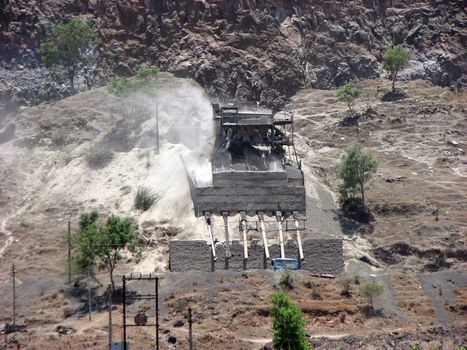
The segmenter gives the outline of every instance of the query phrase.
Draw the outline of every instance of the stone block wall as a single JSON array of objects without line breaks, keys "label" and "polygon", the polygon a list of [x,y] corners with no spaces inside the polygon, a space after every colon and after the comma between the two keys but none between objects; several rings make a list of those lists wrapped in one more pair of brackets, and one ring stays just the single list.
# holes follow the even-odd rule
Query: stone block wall
[{"label": "stone block wall", "polygon": [[[246,261],[243,256],[243,244],[239,241],[232,241],[230,247],[231,258],[226,259],[226,251],[224,243],[217,243],[215,248],[217,260],[213,259],[210,247],[206,241],[171,241],[169,247],[169,256],[170,270],[175,272],[190,271],[212,271],[230,269],[228,270],[238,271],[254,269],[272,269],[271,262],[265,259],[265,254],[263,245],[257,239],[250,242],[248,249],[248,258]],[[338,274],[342,273],[344,269],[343,248],[341,239],[335,238],[322,238],[318,239],[309,239],[304,241],[302,246],[304,255],[304,260],[299,262],[299,268],[310,271],[315,274]],[[299,256],[297,242],[290,240],[285,243],[284,249],[286,258],[294,258],[299,260]],[[270,259],[280,258],[280,248],[279,244],[273,244],[269,246]]]},{"label": "stone block wall", "polygon": [[218,213],[225,211],[230,212],[238,212],[242,211],[255,214],[260,211],[269,212],[281,211],[286,212],[293,212],[291,211],[304,212],[306,209],[306,200],[305,187],[301,186],[297,187],[292,186],[274,187],[260,187],[259,183],[257,187],[218,187],[192,188],[191,192],[194,204],[196,215],[203,215],[205,212]]},{"label": "stone block wall", "polygon": [[169,250],[169,269],[172,271],[211,271],[211,249],[207,242],[202,240],[183,241],[179,240],[170,241]]},{"label": "stone block wall", "polygon": [[338,239],[310,239],[304,241],[302,246],[303,250],[304,259],[301,263],[301,269],[305,269],[317,274],[336,274],[336,271],[342,272],[344,268],[343,249],[342,240]]}]

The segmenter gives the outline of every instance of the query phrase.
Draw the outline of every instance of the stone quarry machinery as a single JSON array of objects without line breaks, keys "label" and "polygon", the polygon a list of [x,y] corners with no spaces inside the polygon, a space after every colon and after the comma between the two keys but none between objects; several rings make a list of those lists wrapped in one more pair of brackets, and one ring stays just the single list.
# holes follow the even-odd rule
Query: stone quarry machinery
[{"label": "stone quarry machinery", "polygon": [[194,176],[190,176],[192,196],[197,217],[209,212],[222,214],[224,212],[231,214],[242,212],[255,215],[260,212],[274,215],[278,211],[287,216],[295,212],[304,214],[306,209],[305,200],[304,176],[294,146],[293,119],[291,115],[275,115],[271,112],[244,111],[231,103],[225,106],[213,105],[216,139],[211,160],[211,180],[202,183]]},{"label": "stone quarry machinery", "polygon": [[[197,177],[196,172],[187,171],[196,216],[205,216],[213,256],[216,260],[215,242],[212,225],[213,215],[222,215],[224,223],[226,257],[230,257],[230,247],[229,242],[231,235],[229,224],[229,216],[240,214],[239,230],[244,242],[244,257],[248,260],[247,238],[248,224],[255,220],[257,230],[261,234],[266,259],[269,259],[268,241],[265,226],[266,217],[273,217],[277,224],[277,236],[280,246],[280,257],[285,258],[283,230],[291,225],[297,234],[298,252],[299,259],[303,259],[302,245],[299,231],[304,229],[304,220],[306,208],[306,197],[303,171],[295,150],[293,116],[285,114],[275,115],[270,111],[246,110],[232,104],[225,105],[213,104],[214,126],[216,138],[210,161],[210,167],[208,176]],[[256,217],[252,221],[246,217]]]},{"label": "stone quarry machinery", "polygon": [[254,108],[249,110],[230,104],[223,106],[214,103],[213,108],[216,140],[208,158],[199,156],[199,150],[182,159],[185,165],[196,216],[204,218],[207,240],[170,240],[169,267],[171,271],[212,271],[228,269],[236,271],[252,269],[282,268],[305,269],[315,274],[335,275],[341,273],[344,267],[342,240],[332,235],[304,234],[306,213],[306,197],[304,175],[294,147],[294,121],[292,115],[276,114]]}]

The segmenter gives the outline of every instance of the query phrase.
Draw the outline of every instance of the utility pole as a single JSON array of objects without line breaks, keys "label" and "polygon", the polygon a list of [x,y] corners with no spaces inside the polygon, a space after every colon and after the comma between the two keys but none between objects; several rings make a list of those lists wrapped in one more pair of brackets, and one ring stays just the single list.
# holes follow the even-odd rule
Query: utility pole
[{"label": "utility pole", "polygon": [[158,304],[159,296],[159,278],[160,277],[156,276],[155,281],[155,288],[156,296],[155,307],[156,327],[156,349],[159,350],[159,308]]},{"label": "utility pole", "polygon": [[157,142],[156,147],[158,156],[160,154],[160,150],[159,133],[159,121],[158,104],[156,104],[156,128]]},{"label": "utility pole", "polygon": [[88,282],[88,320],[91,321],[91,310],[92,312],[91,305],[91,295],[90,278],[90,270],[88,267],[87,272]]},{"label": "utility pole", "polygon": [[71,282],[71,222],[72,221],[68,220],[68,284],[72,283]]},{"label": "utility pole", "polygon": [[[131,274],[129,276],[122,275],[123,287],[123,310],[122,314],[123,338],[124,350],[128,350],[129,345],[127,342],[127,327],[156,327],[156,349],[159,350],[159,277],[150,275],[144,277],[141,273],[138,277]],[[135,317],[134,323],[127,323],[127,311],[126,306],[127,302],[133,300],[154,300],[155,304],[155,322],[147,324],[147,316],[143,313],[144,320],[137,319],[140,313]],[[141,281],[154,281],[155,294],[141,294],[135,293],[127,294],[127,283],[134,280]]]},{"label": "utility pole", "polygon": [[108,318],[109,324],[109,350],[112,350],[112,289],[110,283],[108,286],[108,300],[109,320]]},{"label": "utility pole", "polygon": [[126,339],[127,337],[126,333],[127,329],[126,320],[126,279],[124,274],[122,278],[123,286],[123,350],[127,350],[127,343]]},{"label": "utility pole", "polygon": [[16,275],[15,266],[13,263],[12,267],[12,271],[13,287],[13,331],[17,330],[16,329]]},{"label": "utility pole", "polygon": [[189,350],[193,350],[192,333],[192,309],[190,308],[188,309],[188,313],[189,331]]}]

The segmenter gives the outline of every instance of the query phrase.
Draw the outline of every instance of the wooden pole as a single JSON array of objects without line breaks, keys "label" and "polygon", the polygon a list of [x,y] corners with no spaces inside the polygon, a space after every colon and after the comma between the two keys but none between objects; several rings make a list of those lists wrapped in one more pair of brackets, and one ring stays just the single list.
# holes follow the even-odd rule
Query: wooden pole
[{"label": "wooden pole", "polygon": [[87,271],[88,283],[88,320],[91,321],[92,304],[91,297],[90,277],[90,270],[88,267]]},{"label": "wooden pole", "polygon": [[159,120],[158,107],[158,103],[156,106],[156,128],[157,142],[156,146],[157,152],[158,155],[160,152],[159,132]]},{"label": "wooden pole", "polygon": [[190,308],[188,309],[188,313],[189,331],[189,350],[193,350],[192,330],[192,309]]},{"label": "wooden pole", "polygon": [[12,267],[12,271],[13,287],[13,330],[16,330],[16,275],[15,266],[13,263]]},{"label": "wooden pole", "polygon": [[109,350],[112,350],[112,289],[110,284],[109,284],[107,289],[108,293],[108,307],[109,315],[108,313],[109,319],[108,318],[109,325],[109,346]]},{"label": "wooden pole", "polygon": [[159,278],[160,277],[156,276],[155,283],[155,288],[156,296],[155,307],[156,327],[156,350],[159,350],[159,307],[158,303],[159,297]]},{"label": "wooden pole", "polygon": [[123,314],[122,312],[123,316],[123,346],[124,350],[127,350],[127,344],[126,325],[126,283],[125,276],[124,274],[122,278],[123,284]]},{"label": "wooden pole", "polygon": [[68,284],[72,283],[71,282],[71,222],[72,221],[68,220]]}]

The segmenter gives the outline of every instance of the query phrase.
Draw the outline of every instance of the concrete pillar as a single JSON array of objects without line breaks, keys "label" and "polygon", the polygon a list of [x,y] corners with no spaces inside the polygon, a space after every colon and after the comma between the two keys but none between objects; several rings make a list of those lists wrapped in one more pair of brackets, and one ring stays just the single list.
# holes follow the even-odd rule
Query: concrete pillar
[{"label": "concrete pillar", "polygon": [[283,236],[281,220],[282,214],[279,210],[277,213],[276,211],[276,216],[278,229],[280,248],[280,253],[281,258],[285,258],[284,244],[283,240]]},{"label": "concrete pillar", "polygon": [[266,234],[265,230],[264,219],[264,213],[262,212],[258,212],[258,216],[260,224],[260,228],[261,230],[263,243],[264,247],[265,259],[268,260],[270,259],[269,251]]},{"label": "concrete pillar", "polygon": [[212,218],[210,213],[206,211],[205,215],[207,226],[208,233],[211,245],[211,249],[213,258],[215,260],[217,260],[214,241],[212,230]]},{"label": "concrete pillar", "polygon": [[244,259],[247,260],[248,258],[248,248],[247,235],[247,231],[246,216],[244,212],[241,212],[241,228],[243,236],[243,243]]},{"label": "concrete pillar", "polygon": [[222,215],[224,220],[225,238],[225,249],[226,259],[230,258],[231,254],[230,249],[230,236],[228,220],[228,212],[222,212]]},{"label": "concrete pillar", "polygon": [[303,252],[302,244],[300,234],[299,225],[297,217],[295,217],[295,224],[296,228],[297,240],[299,252],[299,259],[302,260],[304,259]]}]

